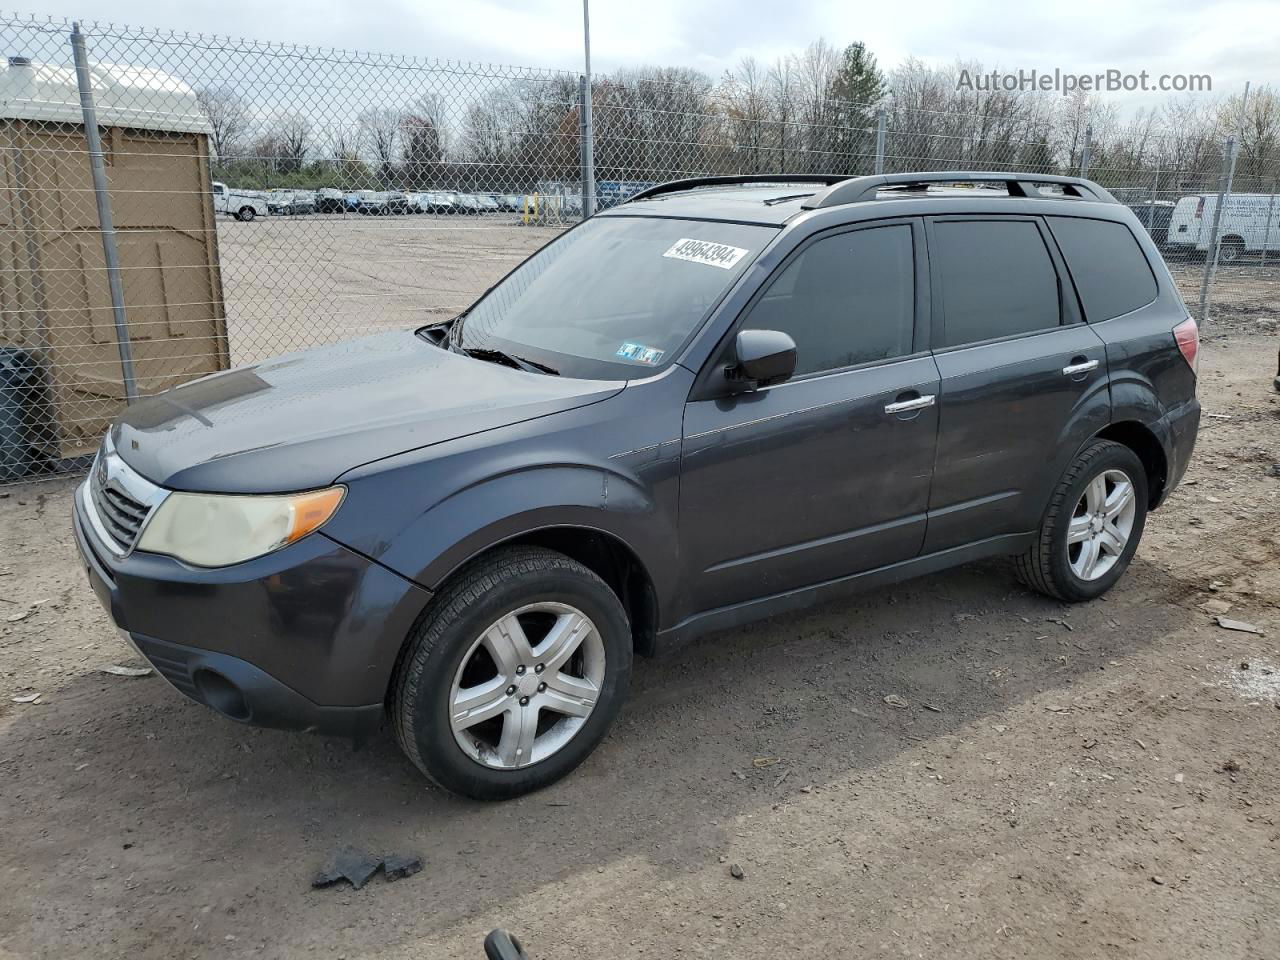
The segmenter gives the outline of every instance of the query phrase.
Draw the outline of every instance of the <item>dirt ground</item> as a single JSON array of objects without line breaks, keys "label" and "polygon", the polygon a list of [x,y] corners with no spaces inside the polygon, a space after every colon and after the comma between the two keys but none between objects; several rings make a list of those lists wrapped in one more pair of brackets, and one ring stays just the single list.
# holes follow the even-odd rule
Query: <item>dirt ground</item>
[{"label": "dirt ground", "polygon": [[[459,801],[427,785],[386,738],[357,753],[340,741],[243,728],[187,701],[154,675],[135,680],[101,673],[102,665],[134,663],[83,580],[68,523],[72,479],[0,489],[0,957],[216,957],[479,958],[483,934],[499,924],[518,932],[535,958],[639,957],[1190,958],[1273,960],[1280,954],[1280,483],[1280,396],[1273,391],[1277,337],[1253,322],[1206,330],[1201,393],[1207,415],[1189,477],[1151,521],[1138,560],[1104,600],[1068,607],[1023,591],[1006,562],[985,563],[703,640],[668,660],[639,662],[632,697],[613,733],[581,770],[547,791],[498,806]],[[422,854],[424,872],[395,883],[313,891],[309,879],[336,846]],[[1232,632],[1215,624],[1206,602],[1263,633]]]}]

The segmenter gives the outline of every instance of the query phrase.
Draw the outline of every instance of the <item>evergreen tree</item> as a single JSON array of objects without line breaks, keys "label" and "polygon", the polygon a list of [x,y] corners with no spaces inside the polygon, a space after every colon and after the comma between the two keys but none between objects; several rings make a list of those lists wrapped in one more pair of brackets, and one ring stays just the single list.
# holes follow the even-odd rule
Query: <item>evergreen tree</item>
[{"label": "evergreen tree", "polygon": [[834,152],[827,167],[833,173],[855,174],[872,172],[874,167],[876,108],[887,92],[885,77],[878,67],[875,57],[861,41],[849,44],[844,50],[827,92],[835,122],[832,139]]}]

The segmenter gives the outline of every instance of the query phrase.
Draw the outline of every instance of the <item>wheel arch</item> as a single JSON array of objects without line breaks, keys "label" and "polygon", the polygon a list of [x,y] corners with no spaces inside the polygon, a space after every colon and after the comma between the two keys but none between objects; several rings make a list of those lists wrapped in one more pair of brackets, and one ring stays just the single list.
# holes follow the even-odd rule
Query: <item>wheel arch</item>
[{"label": "wheel arch", "polygon": [[1142,463],[1145,469],[1148,488],[1148,509],[1155,509],[1162,502],[1168,482],[1169,466],[1168,457],[1161,441],[1149,426],[1137,420],[1125,420],[1112,423],[1097,433],[1093,439],[1108,440],[1122,444],[1132,450]]},{"label": "wheel arch", "polygon": [[437,593],[466,567],[485,556],[499,550],[516,546],[537,546],[556,551],[584,565],[603,580],[618,597],[631,623],[633,646],[635,652],[649,657],[655,652],[659,610],[658,592],[647,567],[633,547],[615,534],[597,527],[579,523],[554,523],[512,534],[474,551],[452,567],[434,588]]}]

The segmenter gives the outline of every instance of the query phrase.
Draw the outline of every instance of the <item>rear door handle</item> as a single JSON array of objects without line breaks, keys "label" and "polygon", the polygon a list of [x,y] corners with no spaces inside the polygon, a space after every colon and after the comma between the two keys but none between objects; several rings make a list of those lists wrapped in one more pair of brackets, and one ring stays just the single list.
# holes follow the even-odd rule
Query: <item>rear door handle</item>
[{"label": "rear door handle", "polygon": [[1071,364],[1062,368],[1063,375],[1070,376],[1074,376],[1090,372],[1096,369],[1099,365],[1099,360],[1095,359]]},{"label": "rear door handle", "polygon": [[935,402],[935,395],[923,395],[912,399],[887,404],[884,409],[886,414],[893,415],[922,409],[933,406]]}]

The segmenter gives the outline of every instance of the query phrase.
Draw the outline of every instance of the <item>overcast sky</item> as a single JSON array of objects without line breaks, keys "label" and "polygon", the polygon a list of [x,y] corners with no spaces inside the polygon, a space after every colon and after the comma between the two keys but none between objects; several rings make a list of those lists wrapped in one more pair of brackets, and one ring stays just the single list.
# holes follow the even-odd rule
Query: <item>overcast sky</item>
[{"label": "overcast sky", "polygon": [[[823,36],[836,45],[862,39],[887,69],[909,55],[940,64],[960,58],[1011,71],[1018,68],[1093,73],[1110,67],[1134,72],[1211,74],[1215,93],[1237,93],[1246,79],[1258,84],[1280,79],[1280,0],[1085,0],[1038,10],[1008,0],[917,0],[909,5],[820,0],[592,0],[592,64],[601,72],[624,66],[680,64],[699,68],[716,77],[747,53],[767,61]],[[79,6],[44,0],[20,8],[26,11],[234,36],[448,59],[581,69],[581,0],[184,0],[80,0]]]}]

